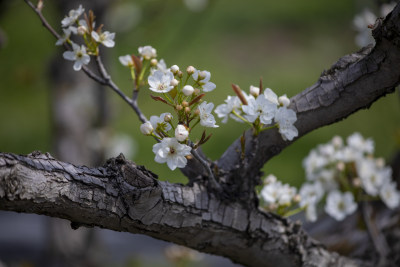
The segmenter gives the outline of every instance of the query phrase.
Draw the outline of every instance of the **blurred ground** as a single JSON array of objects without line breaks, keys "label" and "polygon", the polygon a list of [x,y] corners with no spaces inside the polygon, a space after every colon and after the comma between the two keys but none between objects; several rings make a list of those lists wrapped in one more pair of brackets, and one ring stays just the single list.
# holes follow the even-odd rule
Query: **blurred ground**
[{"label": "blurred ground", "polygon": [[[257,85],[261,75],[264,81],[264,86],[272,88],[278,94],[294,95],[315,83],[322,71],[328,68],[341,56],[358,50],[354,43],[353,16],[367,5],[373,8],[372,1],[356,1],[342,0],[276,1],[253,0],[249,1],[209,0],[204,10],[192,12],[179,0],[142,0],[138,1],[116,1],[109,19],[104,22],[105,29],[117,32],[115,49],[110,50],[110,70],[117,84],[129,94],[130,87],[129,74],[118,62],[118,56],[137,52],[137,46],[151,45],[158,49],[159,58],[164,58],[168,65],[178,64],[182,69],[189,65],[211,71],[211,79],[217,86],[210,99],[217,105],[222,103],[228,94],[232,96],[231,83],[239,84],[246,91],[251,84]],[[0,26],[6,41],[0,48],[0,151],[26,154],[35,150],[50,151],[51,139],[49,103],[48,63],[53,56],[61,56],[62,50],[54,46],[55,41],[41,25],[34,13],[21,1],[0,1]],[[373,137],[376,145],[376,155],[389,159],[399,146],[398,141],[400,114],[398,93],[385,97],[372,105],[370,109],[361,111],[346,120],[313,132],[302,138],[266,164],[263,170],[295,185],[301,184],[304,178],[301,161],[317,143],[325,143],[336,134],[346,137],[356,130],[366,137]],[[110,92],[109,96],[114,104],[112,111],[115,132],[129,134],[135,141],[137,153],[131,159],[159,174],[162,180],[185,182],[179,171],[171,172],[166,166],[155,163],[151,148],[153,140],[140,134],[138,121],[127,105],[123,104],[119,98]],[[242,134],[245,126],[232,121],[212,131],[214,137],[202,148],[210,158],[217,159],[230,143]],[[0,260],[10,252],[6,249],[11,239],[9,234],[15,232],[11,226],[37,219],[14,214],[11,219],[2,212],[0,218]],[[139,102],[147,117],[165,112],[157,109],[158,105],[152,102],[147,91],[142,91],[139,97]],[[45,13],[57,30],[62,17],[55,16],[51,2],[46,2]],[[23,239],[23,235],[19,240],[29,240],[35,236]],[[25,243],[31,248],[34,243]],[[25,226],[20,227],[30,233]]]}]

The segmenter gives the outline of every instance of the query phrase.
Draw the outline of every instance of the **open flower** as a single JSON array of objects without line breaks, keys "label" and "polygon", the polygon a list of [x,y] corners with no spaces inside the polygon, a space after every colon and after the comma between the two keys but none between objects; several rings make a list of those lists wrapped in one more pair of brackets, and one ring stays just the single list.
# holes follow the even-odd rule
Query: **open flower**
[{"label": "open flower", "polygon": [[209,81],[211,77],[211,76],[210,72],[203,70],[204,71],[195,70],[193,74],[192,75],[193,78],[199,85],[203,90],[205,92],[209,92],[215,89],[216,87],[217,86],[213,83]]},{"label": "open flower", "polygon": [[346,216],[352,214],[357,208],[357,204],[355,203],[353,195],[349,192],[342,193],[338,191],[334,190],[336,191],[331,191],[328,196],[326,202],[325,211],[332,217],[338,221],[339,221],[343,220]]},{"label": "open flower", "polygon": [[171,81],[175,78],[172,72],[167,70],[166,74],[159,70],[156,70],[153,74],[148,77],[148,82],[150,86],[150,90],[151,90],[158,93],[164,93],[168,92],[174,88],[175,87],[171,85]]},{"label": "open flower", "polygon": [[68,27],[74,24],[83,13],[84,11],[84,7],[83,9],[81,4],[76,10],[73,9],[69,11],[68,16],[67,16],[61,21],[62,27]]},{"label": "open flower", "polygon": [[115,43],[114,41],[115,35],[115,33],[111,33],[107,31],[104,32],[99,34],[95,31],[92,31],[91,34],[92,38],[97,42],[102,44],[107,47],[114,47]]},{"label": "open flower", "polygon": [[400,202],[400,193],[396,188],[396,183],[394,182],[386,182],[382,187],[379,194],[383,202],[391,209],[393,209],[399,206]]},{"label": "open flower", "polygon": [[259,95],[256,99],[252,98],[248,98],[248,105],[243,105],[242,108],[245,114],[246,114],[245,117],[248,121],[253,123],[258,117],[260,118],[260,122],[264,124],[270,124],[275,115],[276,109],[277,111],[277,106],[266,98],[264,95]]},{"label": "open flower", "polygon": [[131,55],[127,55],[123,56],[120,56],[119,59],[120,63],[125,66],[129,67],[133,67],[134,65],[134,63]]},{"label": "open flower", "polygon": [[214,127],[212,128],[220,127],[214,123],[216,123],[216,121],[214,117],[211,113],[214,106],[214,104],[212,103],[207,103],[205,100],[204,102],[200,104],[198,108],[200,113],[199,115],[200,117],[200,123],[202,126],[209,127]]},{"label": "open flower", "polygon": [[168,167],[172,170],[178,168],[182,168],[186,166],[187,162],[186,156],[190,155],[191,151],[191,147],[184,144],[179,143],[176,138],[164,138],[161,142],[154,145],[153,147],[153,151],[155,154],[155,161],[159,163],[167,163]]},{"label": "open flower", "polygon": [[149,59],[153,58],[157,57],[157,53],[156,49],[155,49],[151,46],[145,46],[143,47],[139,47],[138,50],[139,54],[146,60],[151,60]]},{"label": "open flower", "polygon": [[155,116],[151,116],[150,118],[150,122],[153,127],[157,133],[164,132],[164,133],[169,131],[172,128],[170,124],[166,121],[166,117],[169,118],[167,117],[173,116],[169,113],[163,113],[159,116],[161,117]]},{"label": "open flower", "polygon": [[66,60],[75,61],[73,68],[75,71],[79,71],[82,67],[84,65],[88,64],[90,61],[90,56],[86,53],[86,49],[84,45],[80,46],[74,43],[72,43],[72,45],[73,51],[64,51],[63,56]]},{"label": "open flower", "polygon": [[289,141],[293,140],[294,137],[298,136],[298,132],[297,128],[293,125],[294,123],[297,119],[296,113],[292,110],[285,107],[280,107],[277,111],[275,115],[275,121],[278,125],[279,127],[279,131],[281,134],[284,140],[289,140]]}]

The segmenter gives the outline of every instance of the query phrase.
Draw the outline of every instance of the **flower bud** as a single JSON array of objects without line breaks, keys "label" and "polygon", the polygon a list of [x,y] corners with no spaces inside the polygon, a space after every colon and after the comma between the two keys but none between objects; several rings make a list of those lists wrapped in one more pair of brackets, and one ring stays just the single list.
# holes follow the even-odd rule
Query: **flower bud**
[{"label": "flower bud", "polygon": [[176,79],[173,79],[170,83],[171,86],[176,87],[179,83],[180,82]]},{"label": "flower bud", "polygon": [[345,163],[340,161],[341,162],[338,162],[336,166],[337,170],[343,172],[344,171],[346,166],[345,167]]},{"label": "flower bud", "polygon": [[355,179],[354,177],[352,183],[354,187],[358,188],[361,187],[361,179],[357,177]]},{"label": "flower bud", "polygon": [[183,107],[188,107],[189,105],[190,104],[186,101],[183,101],[182,104]]},{"label": "flower bud", "polygon": [[190,113],[191,111],[192,110],[188,107],[185,107],[184,111],[186,112],[184,113]]},{"label": "flower bud", "polygon": [[286,96],[286,94],[284,95],[279,97],[278,100],[278,101],[281,106],[288,107],[290,103],[290,99]]},{"label": "flower bud", "polygon": [[179,126],[178,124],[175,130],[175,138],[179,141],[181,142],[186,140],[188,137],[189,133],[184,125],[179,124]]},{"label": "flower bud", "polygon": [[177,74],[179,70],[179,67],[177,65],[173,65],[173,67],[172,65],[170,69],[173,74]]},{"label": "flower bud", "polygon": [[182,71],[178,71],[177,74],[178,77],[181,78],[183,77],[183,72]]},{"label": "flower bud", "polygon": [[194,93],[196,96],[200,94],[201,92],[201,90],[197,88],[194,90]]},{"label": "flower bud", "polygon": [[189,75],[191,75],[195,72],[195,68],[192,66],[188,66],[186,70]]},{"label": "flower bud", "polygon": [[207,74],[205,71],[201,71],[200,73],[199,71],[198,78],[200,80],[202,80],[206,78]]},{"label": "flower bud", "polygon": [[197,108],[194,114],[197,116],[200,114],[200,110],[198,109]]},{"label": "flower bud", "polygon": [[157,67],[158,61],[158,60],[154,58],[153,59],[152,58],[150,62],[151,66],[155,67],[156,65]]},{"label": "flower bud", "polygon": [[375,161],[377,167],[379,168],[383,168],[385,166],[385,162],[384,158],[377,158]]},{"label": "flower bud", "polygon": [[301,201],[301,196],[298,194],[296,194],[293,198],[293,202],[298,203]]},{"label": "flower bud", "polygon": [[149,121],[147,121],[140,126],[140,131],[145,135],[150,135],[153,131],[154,129],[152,125]]},{"label": "flower bud", "polygon": [[339,148],[342,147],[343,143],[343,139],[339,136],[334,136],[332,140],[332,143],[335,148]]},{"label": "flower bud", "polygon": [[185,85],[182,90],[182,91],[185,96],[189,96],[193,94],[194,90],[194,88],[190,85]]},{"label": "flower bud", "polygon": [[176,105],[176,110],[180,111],[181,110],[183,109],[182,105]]},{"label": "flower bud", "polygon": [[254,96],[255,97],[257,97],[260,93],[260,88],[256,87],[251,85],[250,88],[250,94]]},{"label": "flower bud", "polygon": [[170,114],[166,114],[164,117],[164,121],[166,122],[170,122],[172,119],[172,115]]},{"label": "flower bud", "polygon": [[82,36],[87,32],[87,28],[84,26],[82,25],[78,27],[77,30],[77,34]]}]

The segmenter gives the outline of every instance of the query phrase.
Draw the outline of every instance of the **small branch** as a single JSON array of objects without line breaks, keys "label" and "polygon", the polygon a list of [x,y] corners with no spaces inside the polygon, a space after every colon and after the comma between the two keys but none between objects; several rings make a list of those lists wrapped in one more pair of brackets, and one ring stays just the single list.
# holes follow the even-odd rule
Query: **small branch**
[{"label": "small branch", "polygon": [[373,220],[371,214],[371,208],[369,203],[367,202],[362,202],[361,204],[361,208],[363,219],[366,225],[368,233],[372,241],[376,251],[378,252],[380,261],[379,262],[379,266],[383,266],[386,258],[389,253],[389,248],[387,242],[385,238],[380,232]]},{"label": "small branch", "polygon": [[40,9],[33,4],[33,3],[28,0],[25,0],[25,1],[34,11],[39,17],[42,22],[43,26],[48,29],[53,36],[57,38],[55,39],[60,39],[60,35],[54,30],[44,17]]},{"label": "small branch", "polygon": [[106,70],[103,63],[102,62],[100,55],[96,55],[96,63],[99,71],[106,82],[105,84],[118,94],[122,99],[130,105],[135,112],[139,118],[139,120],[143,123],[147,121],[147,119],[138,106],[136,101],[137,97],[137,95],[135,100],[131,99],[122,92],[118,87],[112,80],[110,76]]},{"label": "small branch", "polygon": [[[216,189],[218,192],[222,192],[222,188],[220,184],[217,182],[213,173],[208,162],[201,157],[195,149],[193,149],[192,148],[191,152],[194,157],[200,162],[207,171],[210,183],[211,183],[212,188]],[[193,144],[190,140],[189,143],[189,145],[193,148]]]}]

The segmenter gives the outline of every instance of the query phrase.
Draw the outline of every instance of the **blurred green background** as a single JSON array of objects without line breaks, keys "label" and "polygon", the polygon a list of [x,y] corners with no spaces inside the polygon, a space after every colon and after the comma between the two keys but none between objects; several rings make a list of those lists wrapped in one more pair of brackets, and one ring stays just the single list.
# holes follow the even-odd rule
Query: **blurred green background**
[{"label": "blurred green background", "polygon": [[[118,56],[137,52],[138,46],[151,45],[157,49],[159,58],[163,58],[169,66],[176,64],[183,69],[190,65],[210,71],[212,75],[211,80],[218,86],[206,99],[220,105],[227,95],[234,95],[229,84],[236,83],[246,90],[252,85],[258,85],[259,78],[263,77],[265,87],[271,88],[279,95],[286,94],[291,97],[315,83],[323,70],[329,68],[340,56],[359,50],[354,42],[355,32],[352,26],[353,16],[367,6],[374,8],[372,1],[329,0],[317,0],[299,1],[295,0],[277,1],[253,0],[248,1],[210,0],[203,10],[192,11],[180,0],[143,0],[139,1],[115,1],[108,20],[103,22],[106,30],[117,32],[116,47],[109,51],[109,69],[115,81],[125,93],[130,94],[129,72],[118,62]],[[21,1],[10,1],[0,17],[0,25],[8,40],[0,51],[0,151],[26,154],[36,150],[51,151],[51,138],[49,92],[49,63],[52,57],[62,57],[62,50],[54,45],[55,40],[42,26],[35,14]],[[367,137],[372,137],[376,144],[376,155],[389,159],[399,146],[397,140],[400,119],[399,96],[395,93],[381,99],[372,105],[370,109],[360,111],[344,121],[317,130],[303,137],[265,165],[264,172],[274,174],[283,180],[298,185],[305,179],[301,161],[316,144],[328,142],[334,135],[347,136],[356,131]],[[116,131],[128,134],[135,140],[136,153],[132,160],[152,170],[164,180],[186,182],[180,171],[171,172],[166,166],[154,162],[151,150],[154,140],[140,134],[138,120],[129,107],[110,91],[109,95],[113,104],[113,115],[112,126]],[[241,135],[245,126],[231,120],[227,125],[219,123],[221,127],[210,131],[214,137],[202,148],[208,156],[215,160],[223,153],[230,143]],[[164,106],[151,100],[147,91],[143,90],[139,97],[139,103],[147,117],[165,112]],[[45,1],[44,13],[56,29],[60,30],[61,15],[55,14],[51,1]]]}]

